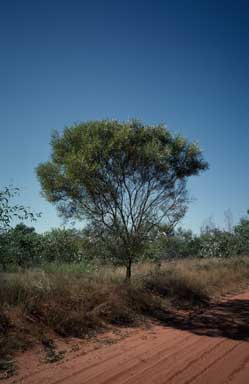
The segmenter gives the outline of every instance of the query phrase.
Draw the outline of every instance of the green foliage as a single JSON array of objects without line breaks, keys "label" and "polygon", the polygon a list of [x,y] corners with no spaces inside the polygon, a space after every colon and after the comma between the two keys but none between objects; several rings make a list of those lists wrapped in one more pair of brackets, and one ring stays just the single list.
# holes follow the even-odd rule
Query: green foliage
[{"label": "green foliage", "polygon": [[249,254],[249,219],[246,217],[241,219],[239,224],[235,226],[234,231],[238,240],[237,242],[238,252],[240,254]]},{"label": "green foliage", "polygon": [[[29,220],[34,221],[42,214],[34,214],[30,209],[23,206],[24,205],[15,204],[13,201],[17,196],[19,192],[19,188],[6,187],[0,190],[0,264],[5,271],[7,266],[7,265],[13,262],[16,255],[16,249],[14,250],[12,249],[13,243],[15,236],[10,233],[13,222],[21,220]],[[26,252],[33,252],[33,248],[29,248],[31,249]],[[17,243],[17,239],[15,239],[15,246]],[[18,253],[20,250],[20,246],[18,246]]]},{"label": "green foliage", "polygon": [[199,256],[200,245],[200,241],[199,237],[193,234],[191,230],[186,230],[179,228],[168,233],[166,232],[164,227],[159,227],[159,229],[154,235],[145,251],[145,258],[148,258],[158,262],[165,260],[172,260],[195,257]]},{"label": "green foliage", "polygon": [[10,261],[20,267],[29,267],[36,264],[40,262],[40,260],[42,249],[42,239],[41,235],[37,234],[33,227],[28,227],[22,223],[17,225],[14,229],[9,230],[8,235],[9,243],[9,247]]},{"label": "green foliage", "polygon": [[18,195],[20,189],[11,187],[6,187],[0,190],[0,233],[11,228],[11,224],[13,220],[26,220],[28,219],[33,220],[37,220],[35,219],[41,215],[36,213],[36,215],[27,208],[22,205],[16,204],[12,202],[14,198]]},{"label": "green foliage", "polygon": [[66,128],[63,135],[54,134],[51,141],[52,153],[51,160],[38,166],[37,173],[44,194],[48,200],[56,205],[62,215],[67,218],[84,219],[97,229],[99,238],[111,240],[110,243],[118,245],[120,253],[113,252],[113,258],[117,256],[127,268],[127,277],[130,278],[131,264],[136,256],[142,253],[145,243],[152,229],[161,222],[172,226],[181,219],[185,212],[187,204],[186,187],[186,181],[189,176],[196,175],[207,168],[207,163],[203,161],[201,151],[195,143],[188,143],[186,139],[179,136],[173,136],[163,125],[153,126],[147,126],[136,120],[124,123],[113,120],[103,120],[84,123]]},{"label": "green foliage", "polygon": [[46,260],[43,260],[42,267],[41,265],[43,271],[50,273],[60,273],[64,274],[71,273],[79,274],[92,272],[98,269],[98,264],[94,264],[90,261],[84,258],[82,261],[76,263],[76,262],[72,263],[58,262],[46,262]]},{"label": "green foliage", "polygon": [[11,263],[11,255],[9,247],[9,238],[8,233],[4,232],[2,233],[0,233],[0,264],[3,270],[5,271],[7,267],[8,264]]},{"label": "green foliage", "polygon": [[[72,264],[81,264],[78,268],[84,270],[89,267],[89,262],[91,258],[88,254],[88,249],[85,245],[87,240],[84,234],[72,229],[53,229],[43,234],[36,233],[34,227],[29,227],[21,223],[14,228],[8,230],[1,234],[0,235],[0,249],[1,261],[3,269],[15,269],[14,267],[28,268],[32,266],[47,266],[44,268],[52,270],[59,268],[59,265]],[[48,264],[52,264],[49,268]]]},{"label": "green foliage", "polygon": [[48,262],[65,263],[77,263],[82,261],[84,255],[83,252],[83,244],[84,240],[82,235],[78,232],[72,229],[59,229],[53,229],[43,235],[43,247],[42,256],[43,260]]},{"label": "green foliage", "polygon": [[200,246],[199,257],[218,257],[222,258],[226,257],[233,256],[237,253],[237,240],[236,236],[232,233],[224,231],[223,231],[216,228],[208,230],[200,235]]}]

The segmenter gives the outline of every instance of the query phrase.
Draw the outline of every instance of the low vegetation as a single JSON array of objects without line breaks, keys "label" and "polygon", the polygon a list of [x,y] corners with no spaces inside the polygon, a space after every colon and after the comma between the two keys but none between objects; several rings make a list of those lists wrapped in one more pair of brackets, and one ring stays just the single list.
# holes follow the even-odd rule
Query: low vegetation
[{"label": "low vegetation", "polygon": [[[113,325],[124,326],[133,326],[150,319],[167,323],[167,319],[170,315],[172,308],[184,308],[206,306],[213,297],[249,285],[249,258],[245,257],[227,259],[189,260],[164,263],[160,267],[154,263],[143,263],[136,266],[132,283],[124,283],[124,270],[120,268],[103,268],[99,271],[64,270],[62,265],[60,271],[28,270],[23,273],[6,273],[1,275],[0,300],[1,311],[0,328],[0,373],[3,369],[9,375],[13,373],[12,358],[12,353],[17,350],[24,350],[38,341],[44,344],[48,333],[52,331],[56,334],[64,337],[71,336],[83,338],[93,336],[98,332]],[[54,346],[48,350],[48,361],[54,361],[63,356],[55,351]]]}]

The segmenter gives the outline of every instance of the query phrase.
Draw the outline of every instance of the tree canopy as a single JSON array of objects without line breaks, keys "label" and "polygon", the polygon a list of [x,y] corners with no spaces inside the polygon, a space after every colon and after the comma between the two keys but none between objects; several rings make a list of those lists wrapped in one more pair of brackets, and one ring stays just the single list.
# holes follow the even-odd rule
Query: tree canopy
[{"label": "tree canopy", "polygon": [[54,133],[51,140],[52,152],[51,158],[48,162],[40,164],[37,168],[37,174],[41,184],[43,193],[48,200],[56,205],[61,215],[69,219],[73,218],[85,220],[93,225],[96,231],[110,234],[105,238],[111,238],[113,244],[118,244],[123,261],[127,268],[127,276],[130,277],[130,268],[136,254],[140,252],[149,233],[156,225],[163,224],[173,227],[183,216],[187,207],[186,181],[189,176],[197,175],[208,167],[197,144],[189,142],[181,136],[175,136],[163,125],[150,126],[135,120],[123,123],[113,120],[103,120],[83,123],[66,128],[63,134]]}]

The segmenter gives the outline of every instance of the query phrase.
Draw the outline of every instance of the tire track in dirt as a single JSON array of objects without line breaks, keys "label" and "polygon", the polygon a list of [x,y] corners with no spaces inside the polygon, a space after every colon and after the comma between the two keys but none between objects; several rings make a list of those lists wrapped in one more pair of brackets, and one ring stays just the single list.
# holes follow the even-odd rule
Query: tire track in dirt
[{"label": "tire track in dirt", "polygon": [[249,355],[246,356],[246,357],[240,365],[236,368],[234,370],[229,376],[226,381],[226,384],[231,383],[237,378],[235,377],[239,377],[242,372],[244,372],[245,368],[249,365]]},{"label": "tire track in dirt", "polygon": [[[246,373],[246,380],[238,380],[235,374],[232,379],[233,374],[238,368],[245,357],[245,356],[249,357],[248,344],[240,342],[242,343],[235,344],[231,351],[223,356],[219,358],[211,364],[208,365],[197,377],[193,377],[190,381],[191,384],[197,384],[220,383],[224,384],[228,382],[232,383],[241,384],[248,384],[249,380],[249,369],[242,366],[238,372],[242,373]],[[230,376],[233,381],[228,381]]]},{"label": "tire track in dirt", "polygon": [[[174,356],[171,355],[169,359],[165,359],[165,364],[161,364],[161,362],[152,367],[150,367],[145,371],[143,372],[145,379],[144,383],[160,383],[164,382],[171,383],[179,382],[178,377],[183,373],[196,362],[199,363],[203,356],[208,355],[220,346],[222,346],[225,342],[224,340],[220,340],[217,344],[210,344],[208,339],[204,341],[198,343],[194,351],[190,350],[187,356],[182,356],[181,351],[175,351]],[[121,384],[127,384],[136,383],[136,384],[140,382],[139,374],[136,374],[133,378]],[[172,359],[172,357],[177,357],[177,359]],[[222,350],[224,348],[219,348]]]},{"label": "tire track in dirt", "polygon": [[[149,369],[161,363],[166,359],[170,357],[170,358],[174,358],[174,355],[179,352],[172,354],[172,349],[176,349],[180,351],[185,351],[187,347],[190,350],[196,350],[196,345],[200,341],[196,340],[190,340],[193,338],[185,338],[191,341],[191,343],[186,345],[181,342],[184,340],[178,340],[178,343],[167,348],[162,350],[157,350],[157,352],[151,355],[147,353],[147,356],[143,357],[145,354],[138,356],[138,362],[133,363],[132,358],[129,359],[130,364],[126,364],[126,368],[125,373],[123,369],[123,365],[119,364],[120,368],[113,375],[110,371],[107,373],[107,377],[105,377],[105,372],[100,372],[96,377],[95,373],[91,378],[84,383],[86,384],[90,384],[98,382],[100,384],[114,384],[120,381],[123,383],[122,377],[126,376],[124,383],[128,383],[127,379],[127,375],[135,371],[135,372],[140,371],[141,367],[143,368],[144,362],[145,364],[148,360],[150,365],[146,368]],[[183,344],[184,346],[178,349],[178,344]],[[144,374],[144,369],[142,369],[142,373]],[[163,354],[163,358],[159,357]]]},{"label": "tire track in dirt", "polygon": [[[70,379],[74,378],[80,374],[84,371],[84,384],[87,384],[92,378],[96,384],[96,379],[103,380],[103,373],[108,372],[112,369],[115,364],[117,368],[120,364],[122,362],[121,370],[123,370],[124,363],[126,367],[126,371],[129,367],[129,364],[136,365],[140,365],[144,358],[146,358],[145,354],[148,354],[148,351],[144,351],[143,342],[140,341],[139,347],[130,349],[119,354],[114,354],[112,358],[106,358],[98,363],[93,364],[92,366],[88,366],[74,373],[70,377]],[[165,349],[165,341],[159,344],[157,341],[155,346],[152,340],[149,353],[151,357],[159,357],[161,353],[164,353],[169,350],[169,351],[182,341],[177,336],[173,338],[173,343],[171,346],[171,341],[169,338],[167,347]],[[183,339],[186,341],[190,340],[190,344],[197,343],[188,335]],[[67,376],[65,379],[55,381],[52,384],[64,383],[68,378]],[[95,372],[97,367],[100,372]],[[150,354],[155,351],[153,355]],[[79,382],[81,379],[79,376]],[[176,343],[174,342],[176,339]]]}]

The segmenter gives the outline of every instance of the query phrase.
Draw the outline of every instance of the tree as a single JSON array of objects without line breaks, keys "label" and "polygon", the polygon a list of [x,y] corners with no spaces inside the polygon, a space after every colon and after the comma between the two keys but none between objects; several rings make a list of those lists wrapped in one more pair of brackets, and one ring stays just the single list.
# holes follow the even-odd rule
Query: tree
[{"label": "tree", "polygon": [[222,258],[231,256],[235,255],[237,251],[237,247],[235,235],[231,232],[221,230],[217,228],[211,228],[206,231],[201,233],[199,240],[200,240],[200,257],[217,257]]},{"label": "tree", "polygon": [[177,258],[193,258],[198,256],[199,254],[200,244],[199,238],[195,235],[193,234],[191,230],[186,230],[182,228],[178,228],[175,232],[174,235],[167,239],[168,244],[168,248],[166,242],[166,248],[165,252],[167,257],[172,259]]},{"label": "tree", "polygon": [[9,230],[7,236],[8,236],[9,244],[10,262],[14,263],[20,267],[29,267],[40,261],[41,254],[42,248],[42,236],[36,233],[34,227],[29,227],[22,223],[15,225],[15,228]]},{"label": "tree", "polygon": [[158,262],[159,265],[161,265],[161,261],[165,260],[169,260],[199,257],[200,242],[198,237],[193,234],[191,230],[186,230],[181,227],[169,233],[165,232],[163,228],[160,228],[157,235],[152,238],[150,243],[150,247],[147,247],[147,251],[146,253],[147,257]]},{"label": "tree", "polygon": [[3,271],[6,271],[7,267],[7,265],[11,263],[11,254],[9,244],[10,243],[9,240],[8,232],[1,232],[0,235],[0,264]]},{"label": "tree", "polygon": [[60,263],[64,262],[67,263],[73,263],[81,261],[83,256],[83,236],[78,232],[72,229],[59,229],[53,229],[43,235],[43,250],[42,254],[44,260],[51,262],[55,262]]},{"label": "tree", "polygon": [[186,182],[188,177],[192,175],[198,175],[200,171],[207,169],[207,165],[197,144],[188,142],[182,136],[173,136],[163,125],[149,126],[135,120],[125,123],[121,123],[115,120],[104,120],[87,122],[67,128],[61,136],[57,133],[53,134],[51,143],[52,147],[52,153],[51,160],[38,166],[37,174],[41,184],[43,193],[48,200],[56,205],[61,215],[69,219],[83,219],[95,225],[99,234],[108,232],[112,242],[118,244],[122,264],[126,266],[126,277],[130,280],[132,263],[142,251],[146,240],[152,229],[161,223],[173,226],[182,218],[186,210],[187,204]]},{"label": "tree", "polygon": [[9,243],[10,240],[8,232],[11,228],[13,223],[17,220],[22,220],[20,221],[31,219],[29,220],[34,221],[42,214],[34,214],[30,209],[23,206],[24,205],[16,204],[13,201],[19,193],[19,189],[10,186],[0,189],[0,263],[2,266],[3,270],[6,270],[6,266],[10,260]]},{"label": "tree", "polygon": [[[234,231],[237,239],[238,247],[238,253],[241,254],[249,254],[249,220],[248,216],[246,217],[241,218],[239,224],[238,224],[234,227]],[[249,214],[249,210],[247,213]]]}]

